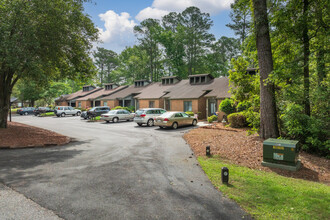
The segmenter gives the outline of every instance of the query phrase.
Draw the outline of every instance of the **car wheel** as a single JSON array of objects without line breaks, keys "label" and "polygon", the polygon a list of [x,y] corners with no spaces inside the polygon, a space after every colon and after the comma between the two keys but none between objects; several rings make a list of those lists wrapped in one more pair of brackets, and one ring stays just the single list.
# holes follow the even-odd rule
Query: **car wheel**
[{"label": "car wheel", "polygon": [[154,125],[154,121],[151,119],[149,119],[147,123],[147,126],[152,127]]},{"label": "car wheel", "polygon": [[77,112],[76,115],[79,116],[81,115],[81,112]]},{"label": "car wheel", "polygon": [[196,126],[197,124],[197,120],[194,119],[192,123],[193,126]]},{"label": "car wheel", "polygon": [[106,123],[110,123],[111,122],[107,120]]},{"label": "car wheel", "polygon": [[159,126],[160,129],[164,129],[164,127],[163,126]]},{"label": "car wheel", "polygon": [[138,123],[137,122],[138,126],[142,126],[142,123]]},{"label": "car wheel", "polygon": [[175,122],[172,124],[172,128],[174,129],[177,129],[178,128],[178,124],[179,123]]},{"label": "car wheel", "polygon": [[28,112],[25,112],[24,115],[28,115]]},{"label": "car wheel", "polygon": [[63,113],[62,112],[61,117],[65,117],[65,113]]},{"label": "car wheel", "polygon": [[113,122],[116,123],[120,120],[116,117],[114,119],[113,117]]},{"label": "car wheel", "polygon": [[57,115],[55,116],[60,117],[60,115]]}]

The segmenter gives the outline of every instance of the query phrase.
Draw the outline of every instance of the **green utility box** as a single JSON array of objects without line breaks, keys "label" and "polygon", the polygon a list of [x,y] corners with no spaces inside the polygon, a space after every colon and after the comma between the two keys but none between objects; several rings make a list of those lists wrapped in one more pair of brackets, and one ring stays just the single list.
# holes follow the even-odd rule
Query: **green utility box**
[{"label": "green utility box", "polygon": [[263,160],[262,165],[264,166],[284,169],[293,171],[297,171],[300,167],[301,165],[300,160],[298,160],[299,147],[298,146],[298,141],[292,140],[290,140],[276,139],[271,138],[266,140],[263,143]]}]

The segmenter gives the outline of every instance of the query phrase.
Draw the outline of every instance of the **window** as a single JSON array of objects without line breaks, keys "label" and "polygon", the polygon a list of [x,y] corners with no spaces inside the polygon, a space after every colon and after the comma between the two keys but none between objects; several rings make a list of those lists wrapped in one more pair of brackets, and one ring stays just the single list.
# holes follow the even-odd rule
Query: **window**
[{"label": "window", "polygon": [[192,101],[184,101],[184,112],[191,111],[192,111]]},{"label": "window", "polygon": [[103,106],[107,106],[107,101],[104,101],[103,104]]},{"label": "window", "polygon": [[196,77],[195,79],[195,83],[199,83],[200,81],[200,77]]},{"label": "window", "polygon": [[78,102],[78,107],[81,108],[81,102]]},{"label": "window", "polygon": [[175,116],[175,118],[182,117],[182,114],[180,113],[176,113]]},{"label": "window", "polygon": [[201,77],[201,83],[203,83],[207,80],[206,79],[205,76]]},{"label": "window", "polygon": [[149,101],[149,108],[154,108],[155,104],[155,102],[153,101]]},{"label": "window", "polygon": [[194,82],[194,78],[192,76],[190,79],[190,84],[193,84]]},{"label": "window", "polygon": [[191,117],[189,115],[185,113],[181,113],[183,117],[187,118]]}]

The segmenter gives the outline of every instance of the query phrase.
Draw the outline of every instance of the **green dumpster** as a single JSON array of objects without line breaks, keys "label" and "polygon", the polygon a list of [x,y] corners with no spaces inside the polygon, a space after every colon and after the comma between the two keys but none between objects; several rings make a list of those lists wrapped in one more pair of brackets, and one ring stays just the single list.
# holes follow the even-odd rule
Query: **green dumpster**
[{"label": "green dumpster", "polygon": [[271,138],[266,140],[263,143],[263,158],[262,165],[268,167],[279,168],[293,171],[297,171],[300,167],[301,165],[300,160],[298,160],[299,147],[298,146],[298,141],[293,140],[275,139]]}]

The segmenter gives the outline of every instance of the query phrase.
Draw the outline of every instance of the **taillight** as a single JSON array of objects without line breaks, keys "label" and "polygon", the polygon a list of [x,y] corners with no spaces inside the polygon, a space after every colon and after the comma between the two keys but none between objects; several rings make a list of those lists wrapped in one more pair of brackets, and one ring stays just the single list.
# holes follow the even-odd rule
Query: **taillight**
[{"label": "taillight", "polygon": [[170,121],[168,120],[170,119],[166,118],[162,121]]},{"label": "taillight", "polygon": [[145,117],[147,115],[145,114],[141,114],[140,117]]}]

